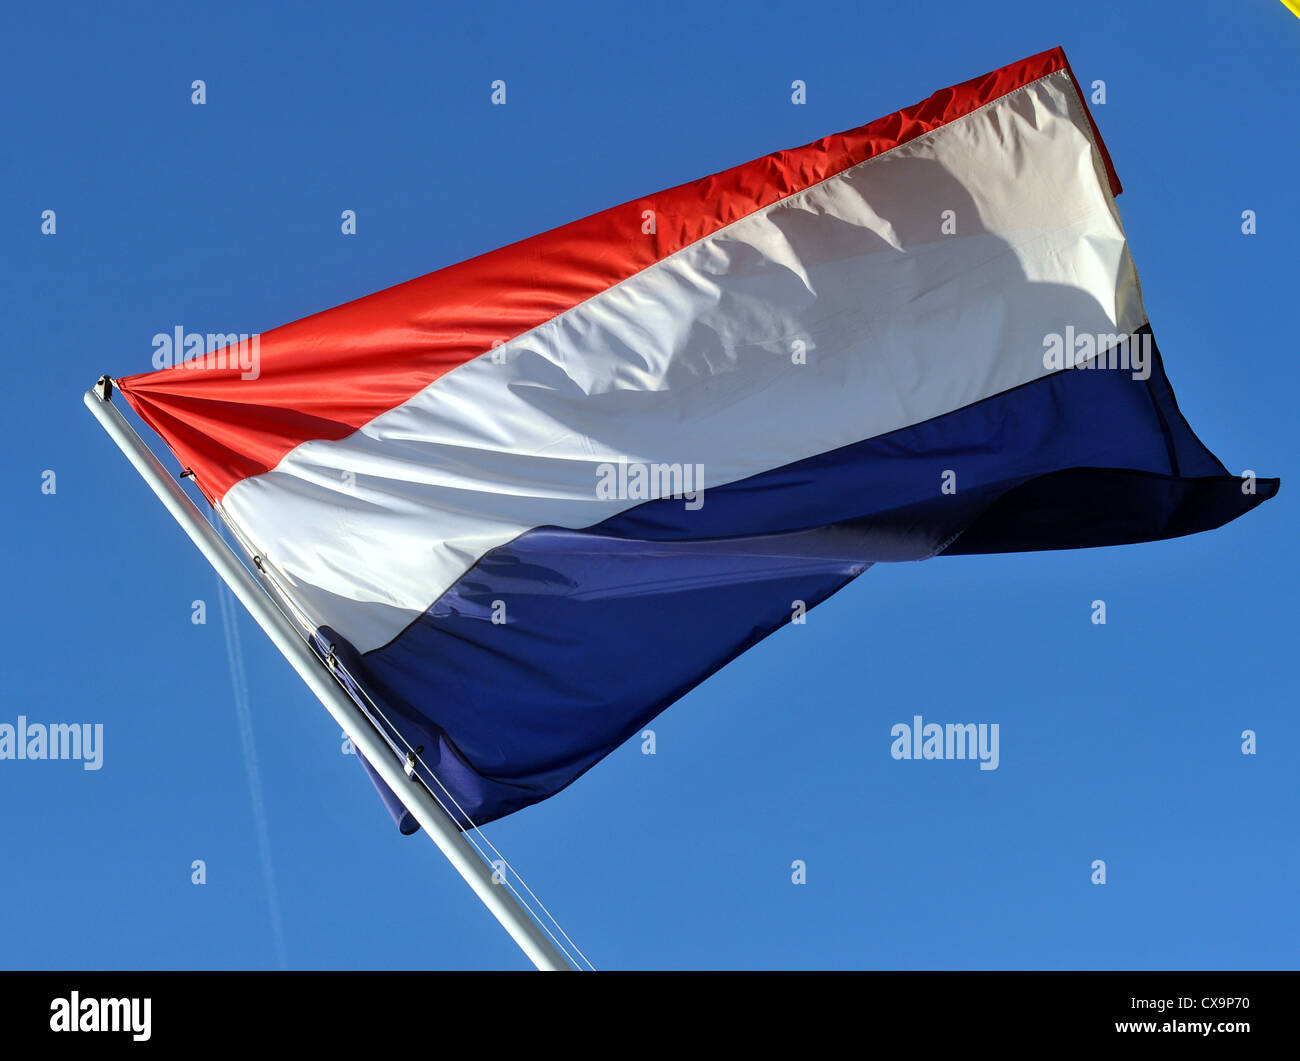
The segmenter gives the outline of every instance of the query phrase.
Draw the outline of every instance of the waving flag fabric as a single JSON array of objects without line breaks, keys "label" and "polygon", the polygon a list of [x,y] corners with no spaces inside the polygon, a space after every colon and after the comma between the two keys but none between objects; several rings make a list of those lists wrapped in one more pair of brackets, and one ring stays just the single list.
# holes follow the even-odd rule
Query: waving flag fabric
[{"label": "waving flag fabric", "polygon": [[719,667],[875,563],[962,553],[1098,546],[1160,539],[1218,527],[1275,493],[1276,479],[1245,488],[1198,440],[1178,410],[1154,343],[1115,200],[1121,186],[1060,48],[954,87],[865,126],[657,193],[263,334],[256,371],[217,356],[118,381],[131,406],[160,434],[265,573],[267,582],[401,748],[410,745],[471,820],[480,824],[555,794]]}]

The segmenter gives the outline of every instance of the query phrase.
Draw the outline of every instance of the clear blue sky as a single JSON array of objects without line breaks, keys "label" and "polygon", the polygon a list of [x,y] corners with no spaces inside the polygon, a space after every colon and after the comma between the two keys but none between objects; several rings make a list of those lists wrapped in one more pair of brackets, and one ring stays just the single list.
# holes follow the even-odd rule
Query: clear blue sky
[{"label": "clear blue sky", "polygon": [[[0,967],[266,968],[279,962],[214,576],[82,407],[81,394],[100,375],[146,370],[157,331],[261,331],[638,196],[867,121],[1029,54],[1063,44],[1081,82],[1107,81],[1107,103],[1093,109],[1125,186],[1120,205],[1165,363],[1187,419],[1230,469],[1283,477],[1280,496],[1224,529],[1188,539],[1108,550],[960,558],[874,568],[842,593],[707,681],[657,720],[657,756],[626,746],[558,796],[488,830],[599,968],[1192,968],[1297,966],[1296,583],[1296,260],[1300,22],[1275,0],[1158,4],[775,3],[525,6],[476,4],[6,6],[0,17],[0,282],[5,362],[3,573],[5,674],[0,719],[104,724],[104,766],[0,761]],[[423,836],[401,838],[328,716],[246,616],[238,619],[285,953],[291,968],[525,968],[526,962]],[[892,761],[889,727],[914,715],[1001,725],[1001,767]],[[339,234],[341,210],[357,210],[357,236]],[[508,106],[488,104],[495,78],[508,82]],[[1240,754],[1242,730],[1258,731],[1258,755]],[[1092,860],[1107,860],[1108,884],[1090,884]],[[207,105],[189,103],[193,79],[207,81]],[[794,78],[808,82],[806,106],[788,100]],[[1244,209],[1257,211],[1258,235],[1240,234]],[[191,624],[192,600],[208,602],[208,624]],[[191,884],[192,860],[205,859],[208,884]],[[791,884],[792,860],[806,861],[808,884]],[[57,211],[57,234],[41,235],[44,209]],[[1090,602],[1101,598],[1109,623],[1090,623]]]}]

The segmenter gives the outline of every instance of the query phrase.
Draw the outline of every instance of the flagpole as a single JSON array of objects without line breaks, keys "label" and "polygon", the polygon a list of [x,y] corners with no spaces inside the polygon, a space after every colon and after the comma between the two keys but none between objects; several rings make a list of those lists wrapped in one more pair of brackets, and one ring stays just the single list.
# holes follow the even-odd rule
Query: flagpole
[{"label": "flagpole", "polygon": [[459,873],[539,970],[572,970],[572,966],[552,940],[503,884],[495,884],[493,870],[479,855],[421,781],[406,774],[375,727],[346,692],[327,671],[305,641],[225,541],[111,402],[112,380],[106,376],[84,394],[85,404],[174,518],[333,717]]}]

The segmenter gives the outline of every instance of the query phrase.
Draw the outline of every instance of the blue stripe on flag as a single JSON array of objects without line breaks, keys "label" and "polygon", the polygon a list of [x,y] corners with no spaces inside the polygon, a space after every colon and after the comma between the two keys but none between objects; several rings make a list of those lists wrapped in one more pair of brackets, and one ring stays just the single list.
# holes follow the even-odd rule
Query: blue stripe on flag
[{"label": "blue stripe on flag", "polygon": [[[935,419],[724,486],[705,488],[703,507],[691,512],[679,498],[649,501],[586,529],[539,528],[489,552],[397,639],[353,662],[353,670],[406,741],[416,746],[469,818],[479,825],[557,793],[713,672],[790,620],[794,600],[813,607],[875,562],[921,559],[938,554],[1112,545],[1194,533],[1234,519],[1276,492],[1278,480],[1260,480],[1252,496],[1199,441],[1178,411],[1157,353],[1146,382],[1118,369],[1066,370]],[[956,493],[940,492],[946,471],[956,475]],[[492,622],[497,601],[503,604],[505,623]],[[654,666],[641,663],[652,645]]]}]

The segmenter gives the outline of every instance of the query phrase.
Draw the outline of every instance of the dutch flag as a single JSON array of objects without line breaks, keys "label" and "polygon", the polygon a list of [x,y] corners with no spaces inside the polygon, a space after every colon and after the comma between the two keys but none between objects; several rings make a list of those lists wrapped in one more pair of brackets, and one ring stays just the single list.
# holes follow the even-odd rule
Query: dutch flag
[{"label": "dutch flag", "polygon": [[132,407],[161,436],[255,562],[266,584],[397,747],[421,748],[418,768],[455,797],[462,826],[489,821],[555,794],[718,668],[879,561],[919,560],[939,555],[1097,546],[1156,540],[1218,527],[1276,493],[1277,479],[1243,483],[1199,441],[1179,411],[1156,349],[1115,199],[1121,186],[1062,50],[1054,49],[946,90],[881,120],[626,204],[262,334],[255,373],[213,357],[117,381]]}]

